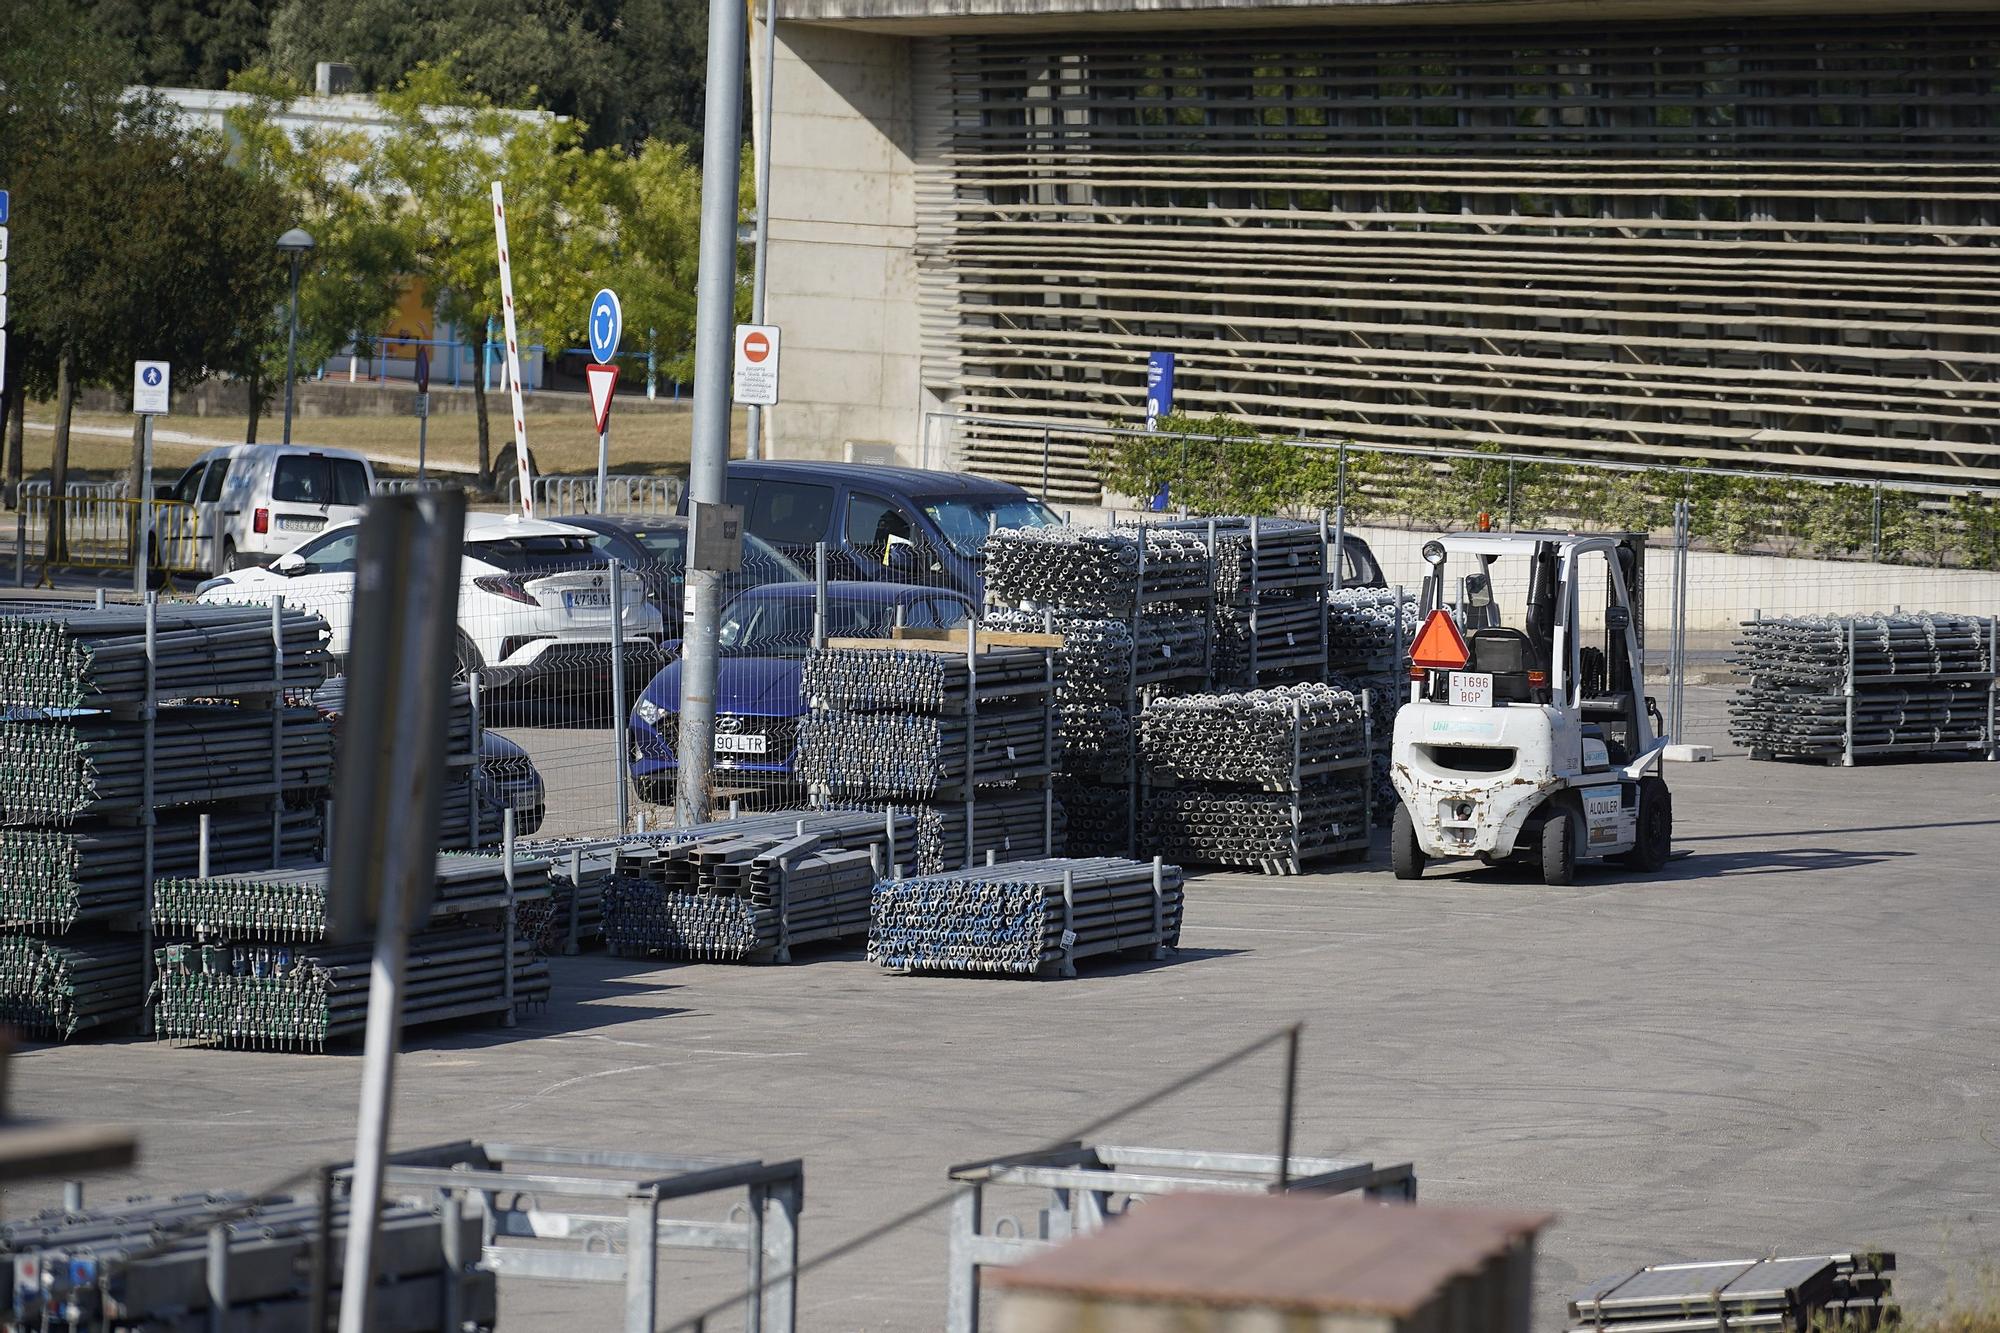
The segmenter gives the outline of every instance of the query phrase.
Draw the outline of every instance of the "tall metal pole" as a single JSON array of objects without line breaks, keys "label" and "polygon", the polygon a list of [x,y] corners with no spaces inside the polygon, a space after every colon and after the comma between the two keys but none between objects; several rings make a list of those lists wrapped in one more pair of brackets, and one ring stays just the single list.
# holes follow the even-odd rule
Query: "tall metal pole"
[{"label": "tall metal pole", "polygon": [[140,493],[137,499],[138,508],[134,531],[133,592],[143,602],[147,591],[147,568],[154,522],[152,481],[154,429],[152,414],[140,417],[142,431]]},{"label": "tall metal pole", "polygon": [[721,578],[717,572],[699,568],[700,530],[705,515],[723,501],[731,421],[731,364],[733,348],[733,300],[736,278],[736,197],[741,145],[740,119],[746,51],[746,14],[741,0],[710,0],[693,410],[689,487],[690,541],[686,591],[676,815],[685,826],[707,817],[713,750]]},{"label": "tall metal pole", "polygon": [[[755,145],[755,188],[756,210],[751,324],[765,323],[766,262],[770,205],[769,201],[775,66],[775,0],[765,0],[761,95],[757,109],[758,130]],[[754,460],[761,456],[762,407],[753,405],[749,410],[746,456]]]},{"label": "tall metal pole", "polygon": [[292,440],[298,324],[298,292],[300,279],[301,255],[295,250],[291,255],[288,338],[282,442],[288,446]]}]

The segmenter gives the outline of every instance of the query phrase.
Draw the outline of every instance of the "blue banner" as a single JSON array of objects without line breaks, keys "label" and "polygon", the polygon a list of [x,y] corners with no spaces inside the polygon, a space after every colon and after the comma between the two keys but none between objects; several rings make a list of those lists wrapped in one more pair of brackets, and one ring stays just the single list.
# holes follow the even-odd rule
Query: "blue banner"
[{"label": "blue banner", "polygon": [[1146,428],[1150,431],[1156,428],[1158,418],[1170,414],[1173,410],[1175,379],[1175,354],[1168,352],[1152,352],[1149,357],[1146,398]]}]

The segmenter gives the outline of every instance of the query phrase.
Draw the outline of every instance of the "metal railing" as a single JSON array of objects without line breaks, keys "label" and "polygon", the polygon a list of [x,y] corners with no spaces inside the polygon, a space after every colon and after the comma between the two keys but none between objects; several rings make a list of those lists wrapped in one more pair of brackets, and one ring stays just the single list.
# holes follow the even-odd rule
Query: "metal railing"
[{"label": "metal railing", "polygon": [[147,552],[146,566],[172,574],[204,574],[213,568],[212,532],[203,532],[196,505],[170,500],[141,500],[73,493],[53,503],[45,490],[39,495],[24,493],[16,522],[23,557],[28,544],[39,541],[43,568],[102,569],[131,569],[142,546]]},{"label": "metal railing", "polygon": [[[616,474],[607,477],[602,513],[671,515],[676,512],[685,491],[685,481],[680,477]],[[536,513],[551,516],[600,512],[595,475],[546,475],[533,478]],[[507,493],[510,507],[518,507],[520,500],[519,477],[509,480]]]}]

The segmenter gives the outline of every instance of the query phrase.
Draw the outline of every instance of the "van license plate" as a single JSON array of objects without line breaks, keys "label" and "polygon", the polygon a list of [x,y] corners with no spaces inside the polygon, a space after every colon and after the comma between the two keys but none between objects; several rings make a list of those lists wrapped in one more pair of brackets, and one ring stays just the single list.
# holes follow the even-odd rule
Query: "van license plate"
[{"label": "van license plate", "polygon": [[715,737],[715,752],[720,753],[764,755],[766,752],[767,737],[761,734],[738,734],[718,733]]},{"label": "van license plate", "polygon": [[1493,705],[1493,677],[1491,673],[1452,672],[1449,678],[1449,703],[1454,706],[1489,708]]},{"label": "van license plate", "polygon": [[608,610],[610,606],[610,594],[608,590],[583,590],[581,591],[564,591],[563,596],[565,610]]},{"label": "van license plate", "polygon": [[278,516],[277,525],[281,531],[294,531],[317,532],[325,526],[325,519],[313,517],[300,517]]}]

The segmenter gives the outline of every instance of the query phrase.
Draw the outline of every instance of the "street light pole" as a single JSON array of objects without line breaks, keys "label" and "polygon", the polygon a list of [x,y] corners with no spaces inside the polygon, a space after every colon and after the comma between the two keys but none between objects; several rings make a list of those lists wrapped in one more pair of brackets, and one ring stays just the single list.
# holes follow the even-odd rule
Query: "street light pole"
[{"label": "street light pole", "polygon": [[292,228],[278,239],[277,248],[290,258],[288,337],[282,443],[291,444],[296,370],[296,348],[298,332],[298,294],[303,258],[315,248],[314,238],[302,229]]},{"label": "street light pole", "polygon": [[714,737],[721,574],[700,567],[702,524],[723,501],[732,411],[733,306],[736,287],[737,183],[740,162],[742,94],[746,56],[746,15],[743,0],[710,0],[698,275],[693,424],[688,488],[690,531],[681,685],[676,814],[682,826],[707,818]]}]

